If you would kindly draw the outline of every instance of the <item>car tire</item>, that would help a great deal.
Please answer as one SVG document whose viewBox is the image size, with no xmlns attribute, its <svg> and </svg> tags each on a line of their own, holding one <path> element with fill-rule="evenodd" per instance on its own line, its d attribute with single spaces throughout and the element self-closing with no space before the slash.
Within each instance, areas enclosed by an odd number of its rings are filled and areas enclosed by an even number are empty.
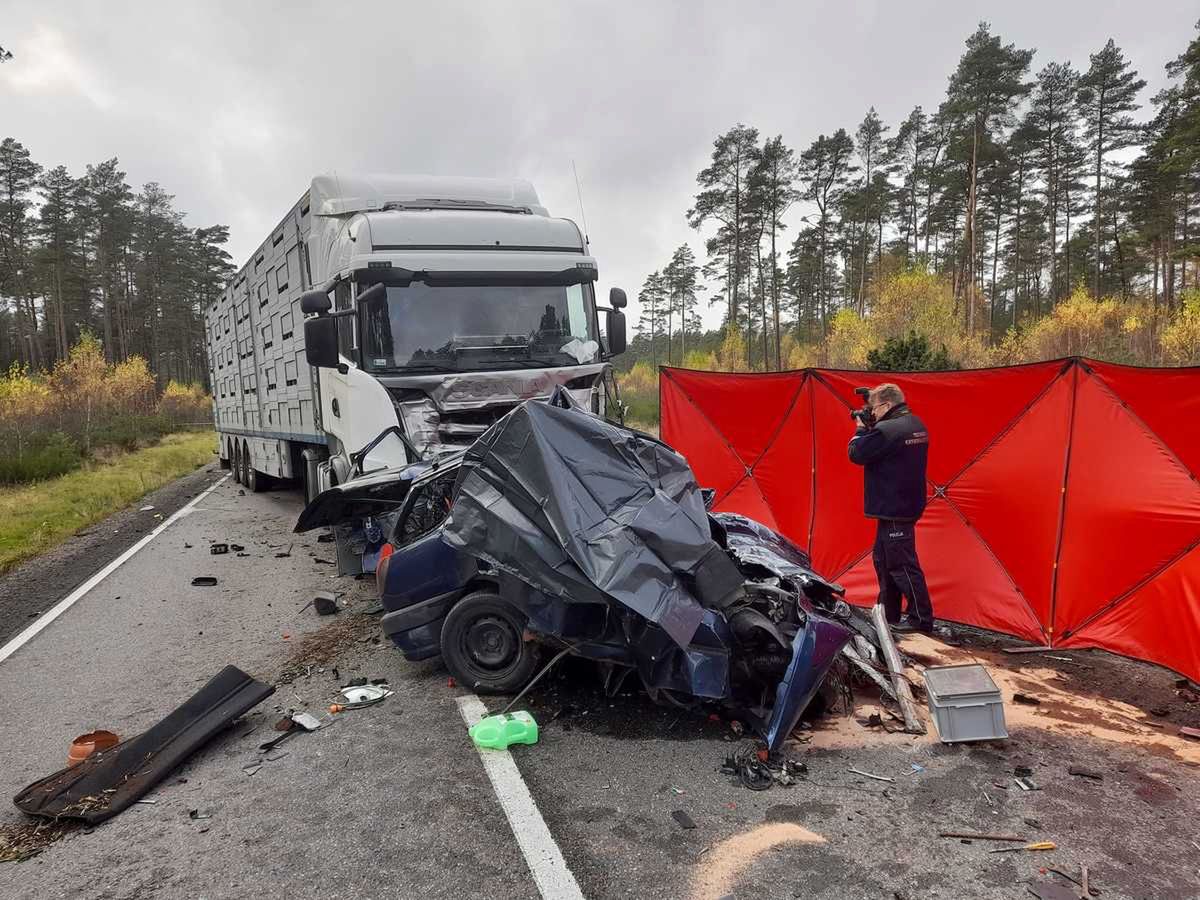
<svg viewBox="0 0 1200 900">
<path fill-rule="evenodd" d="M 242 463 L 240 445 L 235 443 L 233 449 L 232 458 L 232 473 L 234 482 L 240 484 L 242 481 Z"/>
<path fill-rule="evenodd" d="M 466 596 L 451 608 L 442 626 L 440 642 L 443 660 L 449 671 L 461 685 L 481 693 L 502 694 L 518 692 L 532 678 L 538 663 L 539 654 L 537 644 L 523 639 L 528 618 L 516 607 L 491 591 L 481 591 Z"/>
</svg>

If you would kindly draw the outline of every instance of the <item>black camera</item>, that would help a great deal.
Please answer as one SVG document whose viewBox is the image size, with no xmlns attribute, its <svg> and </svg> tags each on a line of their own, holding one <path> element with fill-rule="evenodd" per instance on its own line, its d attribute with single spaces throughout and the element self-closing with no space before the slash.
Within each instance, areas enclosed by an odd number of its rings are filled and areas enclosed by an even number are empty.
<svg viewBox="0 0 1200 900">
<path fill-rule="evenodd" d="M 872 389 L 865 387 L 855 388 L 855 394 L 861 396 L 864 404 L 862 409 L 852 410 L 850 414 L 851 418 L 857 420 L 863 427 L 870 428 L 875 424 L 875 418 L 869 403 L 869 396 Z"/>
</svg>

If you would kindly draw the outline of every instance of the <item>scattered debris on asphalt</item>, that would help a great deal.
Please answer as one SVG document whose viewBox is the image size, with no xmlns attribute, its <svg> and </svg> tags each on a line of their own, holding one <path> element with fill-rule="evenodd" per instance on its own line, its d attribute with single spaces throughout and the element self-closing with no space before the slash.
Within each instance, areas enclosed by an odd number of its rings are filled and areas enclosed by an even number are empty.
<svg viewBox="0 0 1200 900">
<path fill-rule="evenodd" d="M 1029 892 L 1040 900 L 1079 900 L 1079 895 L 1077 891 L 1069 886 L 1054 882 L 1036 882 L 1029 885 Z"/>
<path fill-rule="evenodd" d="M 65 822 L 38 822 L 0 823 L 0 862 L 19 862 L 36 856 L 53 843 L 77 826 L 73 823 Z"/>
<path fill-rule="evenodd" d="M 141 734 L 91 755 L 76 766 L 63 769 L 31 784 L 16 795 L 13 803 L 27 814 L 56 819 L 79 819 L 90 824 L 99 823 L 119 813 L 144 796 L 182 762 L 228 725 L 274 692 L 274 688 L 260 682 L 233 666 L 227 666 L 201 689 L 157 724 Z"/>
<path fill-rule="evenodd" d="M 1013 694 L 1013 701 L 1020 704 L 1034 706 L 1040 705 L 1041 701 L 1034 697 L 1018 692 Z"/>
<path fill-rule="evenodd" d="M 189 809 L 189 818 L 193 820 L 203 820 L 212 818 L 211 813 L 201 810 L 197 808 Z"/>
<path fill-rule="evenodd" d="M 140 508 L 140 511 L 151 511 L 156 508 L 152 505 L 145 505 Z"/>
<path fill-rule="evenodd" d="M 1024 791 L 1036 791 L 1041 788 L 1028 777 L 1017 777 L 1014 780 L 1018 787 L 1019 787 Z"/>
<path fill-rule="evenodd" d="M 671 813 L 672 817 L 683 830 L 691 830 L 696 828 L 696 822 L 683 810 L 676 810 Z"/>
<path fill-rule="evenodd" d="M 1015 852 L 1030 851 L 1047 851 L 1056 849 L 1056 844 L 1051 841 L 1042 841 L 1024 845 L 1020 847 L 1005 847 L 992 849 L 987 852 L 991 853 Z"/>
<path fill-rule="evenodd" d="M 972 840 L 984 840 L 1014 842 L 1026 842 L 1028 838 L 1017 835 L 962 832 L 947 831 L 939 832 L 939 837 L 946 838 L 952 838 Z"/>
<path fill-rule="evenodd" d="M 777 784 L 783 787 L 790 787 L 808 774 L 808 767 L 778 752 L 774 753 L 752 741 L 746 743 L 734 754 L 727 757 L 719 769 L 722 774 L 734 776 L 741 785 L 751 790 L 758 791 L 766 790 Z"/>
<path fill-rule="evenodd" d="M 280 551 L 275 553 L 275 558 L 288 558 L 291 556 L 291 552 L 293 544 L 289 543 L 286 550 Z"/>
<path fill-rule="evenodd" d="M 213 555 L 220 555 L 227 554 L 230 548 L 227 543 L 219 542 L 221 543 L 212 543 L 210 546 L 210 553 Z"/>
<path fill-rule="evenodd" d="M 892 777 L 875 774 L 858 769 L 854 767 L 849 767 L 848 772 L 871 779 L 886 782 L 895 782 L 895 779 Z"/>
<path fill-rule="evenodd" d="M 218 579 L 213 576 L 197 576 L 192 579 L 191 584 L 194 586 L 214 586 L 218 584 Z"/>
<path fill-rule="evenodd" d="M 1182 736 L 1195 739 L 1200 739 L 1200 729 L 1185 726 L 1179 727 L 1179 734 Z"/>
<path fill-rule="evenodd" d="M 227 546 L 229 550 L 237 553 L 243 552 L 246 548 L 244 546 L 236 543 L 231 543 Z"/>
<path fill-rule="evenodd" d="M 318 615 L 325 616 L 336 614 L 340 611 L 336 601 L 336 595 L 328 592 L 323 592 L 316 595 L 312 600 L 312 604 Z"/>
<path fill-rule="evenodd" d="M 1103 781 L 1103 774 L 1097 771 L 1077 766 L 1070 766 L 1068 769 L 1068 774 L 1096 781 Z"/>
</svg>

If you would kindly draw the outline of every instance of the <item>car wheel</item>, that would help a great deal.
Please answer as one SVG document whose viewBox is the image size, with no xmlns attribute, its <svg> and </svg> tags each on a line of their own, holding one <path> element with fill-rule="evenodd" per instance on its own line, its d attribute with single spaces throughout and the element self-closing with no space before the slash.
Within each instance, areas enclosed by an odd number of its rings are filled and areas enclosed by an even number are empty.
<svg viewBox="0 0 1200 900">
<path fill-rule="evenodd" d="M 450 610 L 443 624 L 441 634 L 441 650 L 443 659 L 451 674 L 463 685 L 481 693 L 513 693 L 525 686 L 534 673 L 539 657 L 537 645 L 523 638 L 528 618 L 513 605 L 492 592 L 482 591 L 465 596 Z"/>
<path fill-rule="evenodd" d="M 251 469 L 250 455 L 247 443 L 243 442 L 241 446 L 241 482 L 244 486 L 248 486 L 249 477 L 249 473 Z"/>
<path fill-rule="evenodd" d="M 235 483 L 242 483 L 242 461 L 240 445 L 235 443 L 233 448 L 233 452 L 231 457 L 232 461 L 232 474 Z"/>
</svg>

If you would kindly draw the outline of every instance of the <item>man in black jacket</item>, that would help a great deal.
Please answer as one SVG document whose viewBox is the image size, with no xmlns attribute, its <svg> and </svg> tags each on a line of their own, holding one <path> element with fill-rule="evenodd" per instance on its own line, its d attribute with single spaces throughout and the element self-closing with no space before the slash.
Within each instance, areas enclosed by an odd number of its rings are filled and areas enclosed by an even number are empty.
<svg viewBox="0 0 1200 900">
<path fill-rule="evenodd" d="M 869 393 L 867 402 L 875 421 L 869 428 L 861 422 L 849 444 L 849 459 L 864 468 L 864 510 L 866 516 L 878 520 L 873 559 L 879 583 L 879 602 L 883 604 L 887 619 L 898 631 L 931 633 L 933 629 L 933 611 L 925 578 L 916 553 L 914 526 L 924 511 L 926 500 L 926 469 L 929 438 L 925 425 L 910 410 L 899 387 L 893 384 L 880 384 Z M 900 624 L 902 596 L 907 598 L 907 620 Z"/>
</svg>

